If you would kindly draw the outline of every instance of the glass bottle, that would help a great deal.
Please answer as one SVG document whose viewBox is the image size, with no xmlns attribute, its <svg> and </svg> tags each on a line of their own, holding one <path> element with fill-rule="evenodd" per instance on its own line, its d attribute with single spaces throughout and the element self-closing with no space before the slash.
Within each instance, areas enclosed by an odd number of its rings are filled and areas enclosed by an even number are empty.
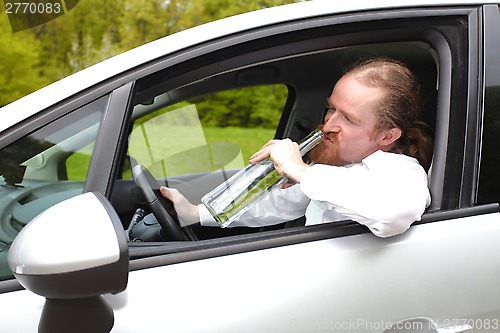
<svg viewBox="0 0 500 333">
<path fill-rule="evenodd" d="M 273 164 L 270 158 L 255 164 L 250 164 L 235 174 L 226 181 L 204 196 L 201 200 L 221 228 L 225 228 L 245 212 L 254 204 L 263 198 L 273 189 L 280 186 L 288 180 L 279 174 L 275 169 Z M 302 157 L 314 147 L 323 140 L 323 133 L 318 129 L 311 133 L 299 142 L 299 149 Z"/>
</svg>

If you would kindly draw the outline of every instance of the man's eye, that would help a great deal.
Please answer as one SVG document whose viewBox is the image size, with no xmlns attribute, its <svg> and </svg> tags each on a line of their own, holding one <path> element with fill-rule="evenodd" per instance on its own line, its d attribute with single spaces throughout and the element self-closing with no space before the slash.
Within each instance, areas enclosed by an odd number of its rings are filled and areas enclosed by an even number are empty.
<svg viewBox="0 0 500 333">
<path fill-rule="evenodd" d="M 355 124 L 355 123 L 350 117 L 345 115 L 346 114 L 342 114 L 342 116 L 347 122 L 351 124 Z"/>
</svg>

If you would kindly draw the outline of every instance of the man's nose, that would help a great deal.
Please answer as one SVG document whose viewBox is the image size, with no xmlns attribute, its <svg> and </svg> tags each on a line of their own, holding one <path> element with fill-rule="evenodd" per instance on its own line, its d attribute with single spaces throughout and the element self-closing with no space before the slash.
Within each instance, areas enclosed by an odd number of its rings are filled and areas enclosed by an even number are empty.
<svg viewBox="0 0 500 333">
<path fill-rule="evenodd" d="M 340 130 L 340 126 L 337 124 L 339 123 L 338 114 L 336 111 L 333 115 L 325 117 L 325 120 L 323 128 L 323 132 L 327 133 L 332 132 L 339 132 Z"/>
</svg>

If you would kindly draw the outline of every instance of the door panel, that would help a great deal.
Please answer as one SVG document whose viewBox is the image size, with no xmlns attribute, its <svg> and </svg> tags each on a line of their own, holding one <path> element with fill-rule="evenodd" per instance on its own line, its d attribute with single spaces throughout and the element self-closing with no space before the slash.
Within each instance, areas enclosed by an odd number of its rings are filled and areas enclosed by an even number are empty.
<svg viewBox="0 0 500 333">
<path fill-rule="evenodd" d="M 427 317 L 444 327 L 452 318 L 475 323 L 474 332 L 486 331 L 487 322 L 492 328 L 500 314 L 500 260 L 496 254 L 500 252 L 500 213 L 483 215 L 414 226 L 406 234 L 383 240 L 370 234 L 365 234 L 293 245 L 130 272 L 129 286 L 124 294 L 109 297 L 117 306 L 114 332 L 135 332 L 139 331 L 158 332 L 292 332 L 309 331 L 315 327 L 343 331 L 354 329 L 358 332 L 381 332 L 395 322 L 408 318 Z M 128 320 L 132 316 L 144 318 L 136 321 Z M 161 266 L 161 258 L 156 260 Z"/>
<path fill-rule="evenodd" d="M 471 325 L 475 332 L 498 331 L 500 287 L 500 260 L 497 255 L 500 249 L 500 213 L 492 213 L 478 216 L 414 226 L 405 234 L 387 239 L 381 239 L 367 234 L 300 244 L 130 272 L 128 287 L 122 294 L 105 296 L 115 311 L 115 324 L 112 332 L 303 332 L 321 329 L 335 331 L 378 332 L 390 328 L 390 324 L 408 318 L 430 318 L 438 325 L 444 327 L 464 323 Z M 27 291 L 4 293 L 0 304 L 0 320 L 5 331 L 36 332 L 44 298 Z M 23 320 L 11 320 L 13 314 L 22 314 Z"/>
</svg>

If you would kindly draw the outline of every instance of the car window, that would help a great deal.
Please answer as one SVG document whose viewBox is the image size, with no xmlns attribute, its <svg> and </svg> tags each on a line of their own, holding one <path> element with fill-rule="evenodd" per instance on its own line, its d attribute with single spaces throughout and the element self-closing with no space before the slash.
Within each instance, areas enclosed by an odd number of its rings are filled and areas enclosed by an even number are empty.
<svg viewBox="0 0 500 333">
<path fill-rule="evenodd" d="M 61 201 L 76 195 L 82 193 L 93 149 L 103 112 L 107 104 L 107 95 L 31 133 L 3 148 L 0 153 L 0 280 L 10 278 L 11 274 L 7 264 L 7 252 L 14 239 L 21 229 L 34 217 L 46 209 Z"/>
<path fill-rule="evenodd" d="M 412 41 L 403 43 L 366 44 L 348 48 L 338 48 L 291 57 L 285 57 L 252 66 L 243 66 L 207 77 L 203 77 L 189 84 L 179 85 L 178 80 L 167 83 L 162 82 L 167 75 L 158 74 L 139 83 L 138 102 L 133 111 L 134 123 L 129 140 L 128 155 L 151 171 L 156 178 L 164 185 L 178 189 L 192 204 L 200 204 L 202 197 L 223 183 L 237 171 L 248 163 L 248 158 L 273 137 L 289 137 L 296 141 L 304 137 L 322 121 L 325 103 L 334 82 L 342 75 L 343 70 L 358 59 L 376 54 L 394 54 L 410 65 L 421 82 L 424 107 L 423 119 L 434 129 L 436 125 L 436 111 L 438 67 L 426 43 Z M 213 238 L 221 236 L 278 229 L 294 225 L 303 226 L 305 217 L 290 216 L 280 222 L 260 228 L 250 227 L 214 228 L 194 226 L 198 239 Z M 202 93 L 259 80 L 271 82 L 286 82 L 286 84 L 271 84 L 219 91 L 207 94 Z M 129 200 L 120 194 L 120 199 L 114 201 L 123 209 L 119 213 L 126 227 L 135 212 L 121 204 Z M 122 179 L 131 179 L 130 167 L 126 167 Z M 193 72 L 188 78 L 205 75 L 205 71 Z M 400 54 L 401 50 L 414 55 L 411 59 Z M 160 86 L 175 88 L 159 93 Z M 115 188 L 114 193 L 126 193 Z M 279 77 L 277 73 L 283 73 L 283 78 Z"/>
<path fill-rule="evenodd" d="M 125 193 L 131 192 L 128 184 L 132 178 L 131 165 L 138 163 L 146 167 L 161 184 L 179 190 L 192 204 L 200 204 L 203 196 L 214 189 L 247 164 L 250 156 L 268 141 L 274 138 L 288 98 L 288 87 L 283 84 L 273 84 L 257 85 L 232 89 L 218 88 L 209 93 L 195 84 L 180 91 L 167 91 L 143 103 L 136 105 L 133 111 L 133 125 L 129 138 L 127 155 L 131 158 L 124 163 L 121 180 L 116 182 L 113 194 L 113 201 L 125 226 L 130 228 L 137 212 L 134 207 L 140 206 L 149 214 L 150 209 L 139 201 L 135 205 Z M 197 239 L 216 238 L 241 231 L 217 228 L 198 228 Z M 250 227 L 244 232 L 254 232 Z"/>
<path fill-rule="evenodd" d="M 467 83 L 451 79 L 455 76 L 462 76 L 465 69 L 455 59 L 462 61 L 466 55 L 464 42 L 456 32 L 466 32 L 467 27 L 462 24 L 466 17 L 424 18 L 415 16 L 408 20 L 385 20 L 319 27 L 296 34 L 292 31 L 214 50 L 192 59 L 188 57 L 167 67 L 165 63 L 158 63 L 154 72 L 137 80 L 134 86 L 134 122 L 127 153 L 150 171 L 167 186 L 177 188 L 192 204 L 199 204 L 202 197 L 227 180 L 240 167 L 247 164 L 247 157 L 271 137 L 281 138 L 288 137 L 297 142 L 324 120 L 325 102 L 335 83 L 351 65 L 362 59 L 383 56 L 399 60 L 408 65 L 419 81 L 422 98 L 422 120 L 430 126 L 429 133 L 434 140 L 433 168 L 429 178 L 429 188 L 432 200 L 427 212 L 431 213 L 456 206 L 460 182 L 445 181 L 445 167 L 450 151 L 457 155 L 464 150 L 458 139 L 448 146 L 450 132 L 458 137 L 463 134 L 459 126 L 450 128 L 450 119 L 459 125 L 462 116 L 466 112 L 462 98 L 467 91 Z M 289 93 L 280 105 L 278 117 L 274 122 L 273 133 L 245 153 L 246 145 L 235 141 L 238 137 L 235 133 L 223 132 L 238 126 L 238 121 L 258 116 L 262 108 L 255 100 L 262 95 L 257 91 L 223 103 L 226 92 L 244 91 L 251 88 L 230 89 L 236 87 L 261 87 L 265 82 L 270 90 L 281 85 Z M 247 232 L 259 232 L 305 225 L 305 216 L 275 214 L 276 219 L 265 225 L 254 224 L 250 227 L 233 225 L 229 228 L 209 228 L 208 223 L 191 227 L 199 239 L 212 238 L 230 234 L 229 230 L 241 228 L 230 235 L 239 235 Z M 113 189 L 114 203 L 125 227 L 131 226 L 136 208 L 143 208 L 148 215 L 151 211 L 129 183 L 120 180 L 131 179 L 130 166 L 124 163 L 125 171 Z M 220 146 L 216 146 L 230 139 L 236 146 Z M 168 145 L 172 151 L 161 151 L 156 145 Z M 154 137 L 154 122 L 174 125 L 156 125 L 159 129 Z M 402 21 L 409 29 L 395 29 Z M 220 133 L 223 139 L 212 139 L 211 134 Z M 240 112 L 252 106 L 257 105 L 251 112 Z M 397 38 L 393 35 L 389 38 L 389 31 L 397 31 Z M 462 174 L 452 168 L 455 178 Z M 452 45 L 447 43 L 449 37 L 454 37 Z M 261 123 L 266 117 L 256 117 Z M 185 117 L 173 116 L 182 113 Z M 210 132 L 213 125 L 216 131 Z M 434 28 L 443 26 L 447 29 Z"/>
<path fill-rule="evenodd" d="M 222 169 L 228 170 L 241 168 L 248 163 L 248 158 L 264 144 L 273 137 L 287 98 L 287 88 L 283 85 L 270 85 L 228 90 L 183 100 L 150 113 L 135 120 L 129 142 L 129 155 L 150 170 L 156 178 L 164 178 L 182 175 L 187 182 L 192 177 Z M 133 114 L 142 114 L 148 106 L 138 105 Z M 125 169 L 123 179 L 130 178 L 130 171 Z"/>
</svg>

